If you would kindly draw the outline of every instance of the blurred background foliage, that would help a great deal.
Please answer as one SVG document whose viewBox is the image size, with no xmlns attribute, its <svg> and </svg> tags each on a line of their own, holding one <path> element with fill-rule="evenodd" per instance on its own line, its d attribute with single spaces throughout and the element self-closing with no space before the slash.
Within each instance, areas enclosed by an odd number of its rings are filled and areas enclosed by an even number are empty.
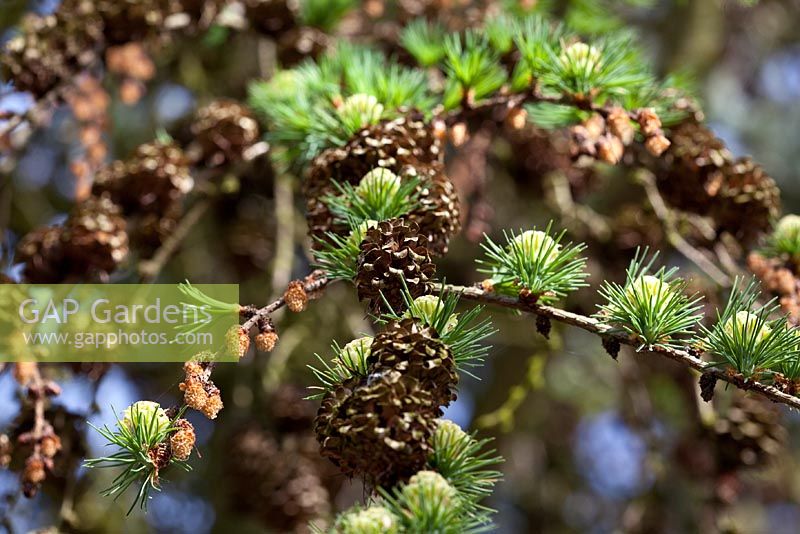
<svg viewBox="0 0 800 534">
<path fill-rule="evenodd" d="M 607 356 L 595 336 L 556 324 L 549 342 L 537 335 L 532 317 L 495 309 L 489 311 L 499 332 L 479 380 L 466 378 L 446 417 L 496 439 L 505 478 L 488 504 L 496 508 L 499 532 L 796 532 L 800 519 L 800 418 L 732 391 L 719 391 L 712 407 L 698 400 L 696 377 L 681 367 L 625 350 L 616 363 Z M 19 498 L 17 475 L 0 469 L 0 525 L 17 532 L 54 526 L 67 532 L 301 532 L 306 520 L 327 515 L 362 498 L 363 490 L 317 458 L 309 421 L 317 409 L 313 401 L 302 401 L 315 353 L 329 354 L 332 339 L 342 344 L 371 329 L 351 287 L 337 283 L 304 314 L 275 314 L 281 341 L 271 354 L 250 354 L 239 365 L 221 365 L 215 373 L 226 407 L 214 423 L 192 414 L 202 458 L 193 460 L 194 472 L 174 476 L 152 502 L 149 514 L 124 515 L 128 504 L 100 498 L 105 477 L 68 462 L 33 500 Z M 600 35 L 621 29 L 634 30 L 644 50 L 663 74 L 677 72 L 692 81 L 712 129 L 736 155 L 752 154 L 779 183 L 786 213 L 800 209 L 800 104 L 800 1 L 763 0 L 751 6 L 730 0 L 528 1 L 505 2 L 512 11 L 548 10 L 583 33 Z M 266 161 L 259 161 L 223 179 L 226 191 L 192 229 L 180 249 L 160 275 L 158 281 L 239 282 L 243 302 L 263 304 L 310 270 L 305 223 L 296 182 L 275 172 Z M 164 132 L 187 140 L 187 122 L 198 106 L 220 96 L 244 100 L 248 83 L 299 57 L 281 38 L 219 25 L 201 34 L 175 38 L 150 57 L 157 68 L 138 101 L 131 104 L 119 97 L 120 80 L 106 75 L 103 85 L 111 96 L 106 134 L 107 159 L 124 158 L 137 146 Z M 481 280 L 473 265 L 482 231 L 496 237 L 503 228 L 542 227 L 551 217 L 572 231 L 573 240 L 591 238 L 591 229 L 554 210 L 538 166 L 542 157 L 535 142 L 491 127 L 475 132 L 466 146 L 448 151 L 448 171 L 463 195 L 472 200 L 469 224 L 438 267 L 449 283 L 468 284 Z M 80 126 L 70 108 L 60 108 L 48 126 L 35 132 L 17 161 L 3 160 L 0 212 L 5 244 L 10 246 L 31 229 L 64 219 L 79 189 L 70 163 L 83 148 L 77 139 Z M 52 370 L 64 390 L 54 401 L 52 420 L 73 431 L 74 446 L 98 456 L 104 443 L 83 422 L 110 423 L 112 405 L 118 410 L 143 397 L 168 405 L 178 402 L 180 366 L 140 364 L 77 373 L 70 369 Z M 565 307 L 591 314 L 598 300 L 594 290 L 605 277 L 619 280 L 636 244 L 648 243 L 665 249 L 666 258 L 701 287 L 711 287 L 693 267 L 668 248 L 657 220 L 641 203 L 642 191 L 612 169 L 598 167 L 599 179 L 580 192 L 580 201 L 613 225 L 615 239 L 590 242 L 590 288 L 575 293 Z M 366 0 L 345 17 L 337 30 L 352 39 L 375 40 L 390 50 L 398 28 L 417 15 L 470 22 L 494 7 L 454 1 Z M 0 5 L 0 40 L 9 39 L 24 12 L 48 13 L 58 7 L 56 0 L 7 0 Z M 0 376 L 0 429 L 12 424 L 20 409 L 18 391 L 8 371 Z M 0 111 L 29 107 L 30 98 L 7 87 L 0 94 Z M 134 268 L 114 274 L 115 281 L 135 280 Z"/>
</svg>

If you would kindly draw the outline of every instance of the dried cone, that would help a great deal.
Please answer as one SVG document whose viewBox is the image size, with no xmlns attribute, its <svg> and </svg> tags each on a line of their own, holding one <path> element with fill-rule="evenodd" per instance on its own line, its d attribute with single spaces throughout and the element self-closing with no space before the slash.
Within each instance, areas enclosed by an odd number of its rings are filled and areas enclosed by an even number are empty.
<svg viewBox="0 0 800 534">
<path fill-rule="evenodd" d="M 701 397 L 705 402 L 709 402 L 713 399 L 715 387 L 717 382 L 717 378 L 711 374 L 705 373 L 700 376 L 699 383 L 701 393 Z"/>
<path fill-rule="evenodd" d="M 430 449 L 429 440 L 436 426 L 436 418 L 442 414 L 431 393 L 422 387 L 419 381 L 413 377 L 394 370 L 374 374 L 366 379 L 353 378 L 346 381 L 327 393 L 323 399 L 315 423 L 315 431 L 323 456 L 329 459 L 348 477 L 361 476 L 369 486 L 390 487 L 410 477 L 425 466 Z"/>
<path fill-rule="evenodd" d="M 713 206 L 712 216 L 721 230 L 727 231 L 746 242 L 751 242 L 770 228 L 770 221 L 776 217 L 780 209 L 780 192 L 774 180 L 757 164 L 749 158 L 739 158 L 727 168 L 725 185 L 720 191 L 720 201 Z"/>
<path fill-rule="evenodd" d="M 331 494 L 326 485 L 329 481 L 341 478 L 330 472 L 331 465 L 319 457 L 317 444 L 311 435 L 283 435 L 279 442 L 274 435 L 258 428 L 248 428 L 231 436 L 224 473 L 231 491 L 231 501 L 236 511 L 258 518 L 269 532 L 308 534 L 308 524 L 326 518 L 331 512 Z"/>
<path fill-rule="evenodd" d="M 228 161 L 234 161 L 242 158 L 245 150 L 252 146 L 259 139 L 259 130 L 257 122 L 248 109 L 237 102 L 230 100 L 216 100 L 199 109 L 191 126 L 191 131 L 200 149 L 200 160 L 212 165 L 218 165 Z"/>
<path fill-rule="evenodd" d="M 403 176 L 417 176 L 420 180 L 420 184 L 417 189 L 420 206 L 408 215 L 408 219 L 418 224 L 421 232 L 426 238 L 426 245 L 431 254 L 441 256 L 447 252 L 450 238 L 460 231 L 460 209 L 458 195 L 453 184 L 444 173 L 444 167 L 442 163 L 435 161 L 428 165 L 420 165 L 414 168 L 407 168 Z"/>
<path fill-rule="evenodd" d="M 149 251 L 157 249 L 173 232 L 177 226 L 179 221 L 183 214 L 183 203 L 179 200 L 177 200 L 162 211 L 142 214 L 140 217 L 132 217 L 132 223 L 130 227 L 131 240 L 140 253 L 145 254 Z"/>
<path fill-rule="evenodd" d="M 90 272 L 109 273 L 115 270 L 128 255 L 128 236 L 126 230 L 126 223 L 119 206 L 107 196 L 92 196 L 76 208 L 65 223 L 62 238 L 64 255 L 69 264 L 69 270 L 74 273 Z"/>
<path fill-rule="evenodd" d="M 398 219 L 380 222 L 377 227 L 368 230 L 360 246 L 355 283 L 360 300 L 368 300 L 370 309 L 376 313 L 385 307 L 384 298 L 396 313 L 405 310 L 405 303 L 403 297 L 404 283 L 413 299 L 428 293 L 435 270 L 423 237 L 418 234 L 418 224 Z"/>
<path fill-rule="evenodd" d="M 446 406 L 456 399 L 456 387 L 458 380 L 455 361 L 447 346 L 438 339 L 438 335 L 432 328 L 423 326 L 414 319 L 405 319 L 390 323 L 383 331 L 374 337 L 367 362 L 371 373 L 380 373 L 391 369 L 415 378 L 425 390 L 430 392 L 437 406 Z"/>
<path fill-rule="evenodd" d="M 114 44 L 157 37 L 167 29 L 179 23 L 185 32 L 185 26 L 189 24 L 195 25 L 201 17 L 207 18 L 214 14 L 224 3 L 220 0 L 201 2 L 197 0 L 101 0 L 95 3 L 105 22 L 104 30 L 107 41 Z"/>
<path fill-rule="evenodd" d="M 306 433 L 312 426 L 317 410 L 316 403 L 306 399 L 307 394 L 304 388 L 290 384 L 283 384 L 269 396 L 270 413 L 272 418 L 273 426 L 281 433 L 293 432 Z"/>
<path fill-rule="evenodd" d="M 180 461 L 184 461 L 188 459 L 196 442 L 196 437 L 193 425 L 187 420 L 182 418 L 175 421 L 174 424 L 178 429 L 170 436 L 170 446 L 173 457 Z"/>
<path fill-rule="evenodd" d="M 743 467 L 762 465 L 781 451 L 787 442 L 787 431 L 781 423 L 780 412 L 770 403 L 758 398 L 737 394 L 733 403 L 716 421 L 713 428 L 716 438 L 719 467 L 724 472 Z"/>
<path fill-rule="evenodd" d="M 32 92 L 36 98 L 40 98 L 60 84 L 69 82 L 81 71 L 94 63 L 97 59 L 96 51 L 102 39 L 102 22 L 97 13 L 93 2 L 78 0 L 65 0 L 54 14 L 43 16 L 29 15 L 23 18 L 20 34 L 9 40 L 5 47 L 5 53 L 0 56 L 0 66 L 5 79 L 13 80 L 16 90 Z"/>
<path fill-rule="evenodd" d="M 104 193 L 110 194 L 112 199 L 123 207 L 126 214 L 138 214 L 147 212 L 160 214 L 174 207 L 175 202 L 181 201 L 185 195 L 193 189 L 194 182 L 189 172 L 188 160 L 181 149 L 173 143 L 155 142 L 140 145 L 127 161 L 116 161 L 99 172 L 95 178 L 93 193 L 97 195 Z"/>
<path fill-rule="evenodd" d="M 405 179 L 416 177 L 422 181 L 420 190 L 423 208 L 413 215 L 421 226 L 421 230 L 433 245 L 432 253 L 446 252 L 448 240 L 459 230 L 458 201 L 451 184 L 445 175 L 441 163 L 442 155 L 441 140 L 437 136 L 433 125 L 425 122 L 420 114 L 412 113 L 406 116 L 365 128 L 355 135 L 345 146 L 328 149 L 315 158 L 303 187 L 306 202 L 309 233 L 313 238 L 322 239 L 329 230 L 344 235 L 350 231 L 346 225 L 334 222 L 332 215 L 322 198 L 337 192 L 331 180 L 356 186 L 364 175 L 376 168 L 384 168 Z M 441 218 L 446 212 L 446 219 Z"/>
<path fill-rule="evenodd" d="M 284 300 L 290 311 L 297 313 L 304 311 L 306 309 L 308 301 L 308 296 L 304 288 L 303 282 L 297 280 L 290 282 L 284 294 Z"/>
<path fill-rule="evenodd" d="M 64 274 L 63 268 L 64 254 L 61 237 L 64 229 L 59 226 L 41 228 L 33 231 L 24 236 L 18 244 L 16 250 L 16 260 L 24 264 L 22 275 L 28 283 L 55 283 L 63 280 Z"/>
<path fill-rule="evenodd" d="M 703 125 L 693 121 L 688 121 L 671 130 L 672 146 L 659 158 L 663 163 L 658 174 L 658 187 L 667 202 L 678 209 L 712 217 L 719 231 L 726 231 L 745 244 L 749 243 L 771 228 L 771 221 L 778 215 L 780 204 L 780 193 L 773 179 L 766 174 L 763 169 L 748 159 L 735 160 L 722 141 Z"/>
</svg>

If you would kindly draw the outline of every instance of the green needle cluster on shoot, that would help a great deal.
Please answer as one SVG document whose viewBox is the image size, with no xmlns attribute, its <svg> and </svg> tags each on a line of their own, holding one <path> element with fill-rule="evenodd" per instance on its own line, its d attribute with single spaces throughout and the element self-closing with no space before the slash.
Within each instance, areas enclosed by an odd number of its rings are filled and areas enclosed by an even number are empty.
<svg viewBox="0 0 800 534">
<path fill-rule="evenodd" d="M 701 327 L 701 335 L 695 342 L 715 358 L 713 365 L 732 369 L 746 378 L 761 379 L 770 379 L 777 372 L 788 371 L 794 378 L 800 361 L 799 333 L 796 327 L 790 326 L 784 316 L 778 315 L 779 307 L 773 299 L 762 305 L 756 304 L 760 294 L 758 282 L 753 279 L 746 282 L 737 278 L 724 310 L 717 310 L 717 322 L 712 328 Z"/>
<path fill-rule="evenodd" d="M 614 282 L 605 282 L 599 292 L 606 302 L 600 306 L 599 319 L 640 340 L 641 344 L 640 349 L 658 346 L 669 347 L 680 346 L 693 332 L 694 326 L 703 317 L 699 314 L 701 297 L 696 294 L 689 296 L 685 294 L 687 282 L 676 276 L 678 269 L 662 267 L 654 271 L 654 264 L 658 257 L 658 253 L 648 257 L 648 248 L 638 251 L 626 271 L 626 280 L 624 286 Z"/>
<path fill-rule="evenodd" d="M 535 230 L 503 233 L 505 242 L 502 246 L 487 236 L 482 246 L 486 254 L 486 258 L 477 262 L 481 265 L 479 272 L 489 274 L 494 292 L 516 296 L 524 289 L 540 303 L 553 302 L 582 287 L 586 286 L 585 279 L 589 274 L 585 272 L 586 260 L 579 255 L 586 249 L 584 244 L 563 243 L 565 232 L 553 233 L 551 221 L 543 231 Z"/>
<path fill-rule="evenodd" d="M 764 251 L 768 257 L 775 257 L 788 259 L 796 264 L 800 264 L 800 216 L 792 214 L 785 216 L 778 221 L 771 236 L 768 239 Z"/>
<path fill-rule="evenodd" d="M 361 222 L 368 220 L 382 221 L 401 216 L 419 207 L 417 187 L 420 181 L 414 177 L 403 180 L 387 169 L 376 168 L 365 175 L 356 187 L 346 183 L 332 182 L 338 194 L 326 196 L 322 199 L 327 205 L 338 221 L 343 222 L 354 220 Z"/>
<path fill-rule="evenodd" d="M 106 425 L 100 428 L 92 426 L 107 442 L 107 446 L 114 447 L 118 450 L 111 455 L 85 460 L 84 465 L 89 468 L 98 469 L 122 469 L 109 486 L 101 494 L 118 499 L 130 487 L 137 486 L 136 495 L 128 511 L 129 514 L 137 505 L 145 511 L 152 491 L 160 491 L 159 480 L 160 471 L 168 466 L 175 466 L 187 471 L 192 469 L 189 464 L 172 456 L 167 461 L 167 465 L 160 465 L 159 449 L 165 442 L 170 434 L 180 429 L 173 423 L 182 417 L 183 409 L 172 420 L 157 403 L 149 401 L 139 401 L 126 409 L 121 420 L 118 416 L 116 426 L 111 428 Z"/>
</svg>

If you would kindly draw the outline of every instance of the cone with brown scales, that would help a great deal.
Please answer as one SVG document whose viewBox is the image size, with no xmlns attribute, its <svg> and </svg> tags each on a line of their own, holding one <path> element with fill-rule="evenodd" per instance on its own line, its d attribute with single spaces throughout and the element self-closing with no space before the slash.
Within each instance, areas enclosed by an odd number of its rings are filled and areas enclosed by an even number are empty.
<svg viewBox="0 0 800 534">
<path fill-rule="evenodd" d="M 406 222 L 403 218 L 380 222 L 377 226 L 369 229 L 360 245 L 360 252 L 357 264 L 357 273 L 355 282 L 359 299 L 368 301 L 370 309 L 375 312 L 385 309 L 386 302 L 396 313 L 405 309 L 404 288 L 414 298 L 429 293 L 436 268 L 425 245 L 425 238 L 419 235 L 419 226 L 413 222 Z"/>
<path fill-rule="evenodd" d="M 423 388 L 417 379 L 394 370 L 373 373 L 367 378 L 355 378 L 347 380 L 328 392 L 323 399 L 314 426 L 322 457 L 330 459 L 347 477 L 360 476 L 370 487 L 389 487 L 409 478 L 425 466 L 430 450 L 429 441 L 441 412 L 431 392 Z"/>
<path fill-rule="evenodd" d="M 316 239 L 323 239 L 328 231 L 345 235 L 350 229 L 343 224 L 335 221 L 323 198 L 337 192 L 332 181 L 357 185 L 363 176 L 375 168 L 384 168 L 405 179 L 419 179 L 418 192 L 421 206 L 408 217 L 417 222 L 430 247 L 431 253 L 445 254 L 449 241 L 460 229 L 458 198 L 451 183 L 443 171 L 441 142 L 434 132 L 434 126 L 424 121 L 420 114 L 410 113 L 403 117 L 365 128 L 353 137 L 345 146 L 332 148 L 324 151 L 313 161 L 303 186 L 306 203 L 309 234 Z"/>
<path fill-rule="evenodd" d="M 657 173 L 659 190 L 669 204 L 680 210 L 709 216 L 713 219 L 718 230 L 728 232 L 745 245 L 751 243 L 771 227 L 771 222 L 777 215 L 780 204 L 780 193 L 773 179 L 765 173 L 761 167 L 746 158 L 735 159 L 722 142 L 705 125 L 692 121 L 687 121 L 672 129 L 670 133 L 672 145 L 661 157 L 660 169 Z"/>
<path fill-rule="evenodd" d="M 376 373 L 392 369 L 416 378 L 424 389 L 430 392 L 435 403 L 440 406 L 446 406 L 456 398 L 456 387 L 458 380 L 455 361 L 447 346 L 438 339 L 438 335 L 432 328 L 423 326 L 414 319 L 405 319 L 388 324 L 385 329 L 374 337 L 367 360 L 371 372 Z"/>
<path fill-rule="evenodd" d="M 199 109 L 191 126 L 191 131 L 194 137 L 193 145 L 196 149 L 198 160 L 212 166 L 220 165 L 228 161 L 233 161 L 241 159 L 245 151 L 259 140 L 259 130 L 258 123 L 246 107 L 233 100 L 216 100 Z"/>
</svg>

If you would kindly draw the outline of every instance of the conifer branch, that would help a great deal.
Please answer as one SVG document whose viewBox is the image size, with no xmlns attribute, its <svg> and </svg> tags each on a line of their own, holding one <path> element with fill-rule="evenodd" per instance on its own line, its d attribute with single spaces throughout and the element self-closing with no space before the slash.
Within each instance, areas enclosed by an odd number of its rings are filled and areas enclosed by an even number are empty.
<svg viewBox="0 0 800 534">
<path fill-rule="evenodd" d="M 717 284 L 723 287 L 730 287 L 732 280 L 699 250 L 694 247 L 682 237 L 675 225 L 674 214 L 667 206 L 651 176 L 648 172 L 642 177 L 641 182 L 649 202 L 656 216 L 660 220 L 667 239 L 672 246 L 680 253 L 699 268 Z"/>
<path fill-rule="evenodd" d="M 477 287 L 469 287 L 453 285 L 447 285 L 446 290 L 459 294 L 465 299 L 517 310 L 545 317 L 552 320 L 569 325 L 606 338 L 610 338 L 621 344 L 637 347 L 641 342 L 619 332 L 614 332 L 612 327 L 593 318 L 574 313 L 555 307 L 522 301 L 517 298 L 496 294 Z M 781 403 L 793 408 L 800 409 L 800 398 L 784 393 L 777 388 L 751 379 L 747 379 L 738 374 L 718 369 L 686 350 L 668 347 L 657 346 L 645 348 L 646 352 L 665 357 L 697 371 L 733 385 L 745 391 L 753 391 L 777 403 Z"/>
<path fill-rule="evenodd" d="M 274 301 L 260 308 L 244 312 L 248 317 L 241 327 L 244 332 L 249 332 L 260 320 L 264 320 L 277 310 L 287 305 L 286 295 L 285 294 Z M 313 294 L 318 293 L 326 288 L 330 280 L 322 271 L 318 270 L 308 275 L 304 280 L 303 289 L 306 294 Z"/>
<path fill-rule="evenodd" d="M 18 436 L 17 441 L 21 444 L 31 444 L 31 453 L 27 456 L 21 478 L 23 493 L 28 497 L 34 496 L 47 477 L 47 473 L 53 469 L 53 457 L 61 450 L 61 439 L 55 432 L 45 413 L 49 397 L 56 396 L 61 392 L 57 384 L 44 378 L 37 362 L 17 362 L 14 369 L 14 378 L 26 391 L 27 397 L 31 399 L 33 411 L 33 421 L 31 429 Z"/>
<path fill-rule="evenodd" d="M 565 233 L 531 230 L 505 234 L 505 244 L 486 239 L 483 271 L 493 277 L 479 288 L 443 284 L 439 297 L 432 295 L 436 269 L 431 256 L 446 254 L 450 238 L 459 231 L 458 194 L 443 170 L 444 129 L 453 126 L 453 145 L 468 121 L 489 116 L 523 128 L 527 116 L 541 128 L 570 127 L 570 155 L 617 165 L 636 138 L 652 156 L 662 156 L 671 144 L 660 127 L 686 116 L 681 89 L 670 90 L 643 61 L 628 34 L 584 41 L 589 32 L 538 17 L 499 16 L 488 20 L 482 29 L 468 28 L 452 34 L 421 19 L 406 28 L 399 40 L 420 65 L 410 66 L 378 51 L 342 42 L 330 47 L 330 53 L 251 85 L 250 99 L 268 126 L 267 140 L 258 144 L 259 128 L 253 117 L 237 103 L 218 103 L 201 111 L 190 129 L 196 139 L 185 153 L 169 139 L 146 145 L 136 158 L 155 160 L 174 187 L 161 200 L 181 200 L 194 186 L 189 167 L 224 169 L 225 161 L 249 161 L 268 150 L 281 173 L 276 185 L 279 225 L 272 289 L 287 288 L 281 297 L 260 308 L 213 300 L 186 282 L 183 293 L 221 312 L 239 312 L 240 321 L 227 332 L 227 352 L 243 357 L 250 348 L 250 331 L 256 326 L 255 347 L 266 353 L 278 341 L 271 315 L 284 307 L 299 313 L 335 279 L 353 280 L 360 300 L 368 301 L 382 332 L 334 348 L 335 358 L 312 370 L 322 384 L 322 403 L 313 428 L 322 453 L 348 476 L 361 476 L 376 499 L 368 508 L 348 511 L 334 523 L 334 532 L 476 532 L 490 529 L 490 510 L 480 503 L 501 477 L 493 467 L 500 459 L 480 440 L 437 418 L 456 397 L 459 374 L 481 362 L 489 349 L 482 342 L 495 332 L 479 306 L 457 314 L 458 296 L 536 315 L 536 330 L 549 338 L 551 319 L 598 335 L 614 359 L 621 344 L 666 357 L 701 373 L 704 399 L 718 379 L 797 409 L 800 366 L 797 332 L 775 315 L 774 303 L 754 310 L 759 293 L 754 282 L 740 295 L 733 294 L 717 325 L 690 339 L 699 318 L 699 296 L 684 296 L 687 284 L 666 267 L 649 275 L 652 262 L 636 256 L 624 285 L 606 282 L 600 292 L 608 302 L 594 318 L 553 307 L 551 303 L 586 284 L 585 244 L 560 243 Z M 194 444 L 194 431 L 180 416 L 189 407 L 214 420 L 223 406 L 220 391 L 211 379 L 216 354 L 202 352 L 184 364 L 183 403 L 177 416 L 148 401 L 135 402 L 116 427 L 97 430 L 119 453 L 87 461 L 89 467 L 125 468 L 105 494 L 118 495 L 135 483 L 140 489 L 134 503 L 146 504 L 148 491 L 158 489 L 159 471 L 174 463 L 184 467 Z M 113 216 L 119 249 L 108 251 L 112 261 L 100 271 L 109 275 L 128 251 L 124 217 L 141 217 L 150 199 L 126 199 L 127 185 L 156 175 L 134 166 L 122 164 L 120 174 L 108 172 L 95 184 L 90 205 L 112 204 L 90 215 Z M 292 189 L 288 172 L 306 177 L 303 186 L 320 270 L 292 283 L 282 265 L 291 259 Z M 336 44 L 325 36 L 357 2 L 353 0 L 301 0 L 284 11 L 312 42 L 305 54 L 316 58 L 321 46 Z M 724 286 L 728 276 L 682 238 L 653 179 L 644 186 L 672 245 Z M 143 280 L 153 280 L 209 205 L 204 198 L 188 214 L 152 259 L 139 265 Z M 45 395 L 54 395 L 34 365 L 29 391 L 34 402 L 34 454 L 46 456 Z M 87 42 L 93 54 L 49 83 L 29 86 L 43 100 L 80 72 L 104 62 L 98 54 L 108 43 L 98 34 Z M 800 257 L 800 221 L 771 243 L 775 253 Z M 27 483 L 40 484 L 50 466 L 38 457 L 36 465 L 26 467 Z M 203 17 L 181 17 L 180 29 L 205 29 L 214 17 L 209 10 Z M 54 17 L 59 26 L 81 21 L 62 5 Z M 108 6 L 81 5 L 110 25 Z M 18 127 L 22 119 L 0 114 L 7 124 L 0 137 Z M 156 38 L 180 27 L 146 28 L 145 35 Z M 236 127 L 237 136 L 222 137 L 220 123 Z M 529 381 L 533 383 L 541 366 L 532 360 Z M 720 359 L 711 363 L 700 358 L 700 348 Z M 38 262 L 39 249 L 33 247 L 26 264 Z M 671 165 L 673 153 L 650 165 Z"/>
<path fill-rule="evenodd" d="M 494 110 L 503 110 L 507 111 L 528 104 L 540 103 L 571 106 L 586 111 L 597 112 L 605 118 L 611 114 L 614 108 L 608 105 L 602 105 L 586 100 L 579 100 L 569 95 L 544 95 L 535 87 L 529 91 L 520 93 L 501 92 L 471 105 L 445 111 L 441 109 L 437 114 L 438 118 L 444 121 L 448 126 L 477 116 L 488 115 Z M 638 115 L 636 111 L 627 111 L 628 117 L 632 120 L 636 120 Z"/>
</svg>

